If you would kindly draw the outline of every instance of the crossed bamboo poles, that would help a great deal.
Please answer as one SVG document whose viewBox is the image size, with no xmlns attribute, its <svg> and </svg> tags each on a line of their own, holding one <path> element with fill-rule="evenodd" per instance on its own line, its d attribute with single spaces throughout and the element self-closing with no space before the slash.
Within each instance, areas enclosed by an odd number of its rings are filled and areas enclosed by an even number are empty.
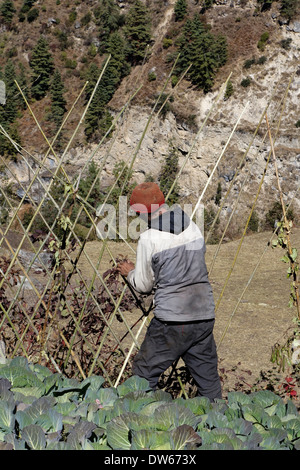
<svg viewBox="0 0 300 470">
<path fill-rule="evenodd" d="M 88 206 L 87 200 L 89 195 L 88 194 L 84 200 L 75 193 L 80 181 L 81 176 L 88 164 L 93 158 L 104 139 L 102 139 L 100 143 L 89 159 L 86 162 L 78 177 L 77 182 L 73 186 L 66 174 L 63 167 L 63 160 L 79 127 L 82 123 L 91 100 L 91 98 L 80 120 L 76 129 L 65 150 L 61 159 L 58 159 L 53 150 L 53 141 L 51 145 L 46 138 L 49 148 L 46 154 L 48 156 L 49 152 L 52 152 L 58 162 L 58 166 L 55 172 L 53 172 L 53 181 L 56 177 L 57 180 L 61 179 L 59 173 L 62 173 L 67 180 L 69 187 L 69 193 L 66 198 L 63 205 L 59 208 L 61 214 L 68 198 L 69 197 L 76 197 L 81 203 L 80 211 L 84 210 L 90 218 L 92 225 L 90 231 L 96 226 L 95 219 L 90 214 L 88 210 L 95 209 Z M 170 195 L 183 170 L 184 167 L 191 155 L 195 144 L 207 121 L 218 101 L 224 89 L 222 88 L 217 98 L 214 102 L 200 129 L 182 166 L 166 198 L 167 200 Z M 93 267 L 94 273 L 92 282 L 88 288 L 88 296 L 93 297 L 92 288 L 94 281 L 98 276 L 105 287 L 105 283 L 98 270 L 101 259 L 105 248 L 108 249 L 106 240 L 103 240 L 103 244 L 97 266 L 89 259 L 88 260 L 92 267 Z M 133 341 L 130 350 L 125 359 L 124 363 L 117 380 L 116 385 L 120 380 L 124 370 L 128 362 L 133 349 L 136 345 L 138 348 L 138 338 L 147 320 L 147 316 L 144 316 L 142 323 L 138 332 L 135 336 L 132 337 Z M 159 97 L 148 119 L 146 127 L 134 153 L 130 163 L 130 169 L 133 167 L 135 160 L 151 121 L 155 113 L 155 109 L 158 103 Z M 104 335 L 98 349 L 95 354 L 93 364 L 89 372 L 89 376 L 91 374 L 98 360 L 106 335 Z M 213 174 L 216 169 L 234 133 L 240 119 L 242 115 L 241 114 L 228 140 L 226 145 L 216 163 L 214 167 Z M 121 301 L 127 286 L 125 282 L 124 289 L 120 297 L 117 302 L 114 302 L 115 305 L 115 309 L 113 313 L 112 320 L 118 310 Z M 84 248 L 85 242 L 80 247 L 80 251 L 75 263 L 73 263 L 73 272 L 76 270 L 78 260 L 83 252 L 89 258 Z M 77 330 L 81 333 L 80 328 L 80 321 L 85 309 L 82 309 L 82 314 L 78 320 L 74 319 L 76 327 L 73 338 L 74 338 Z M 39 178 L 38 172 L 36 172 L 27 191 L 24 195 L 23 200 L 27 194 L 30 198 L 30 190 L 35 178 Z M 208 181 L 203 192 L 197 202 L 198 205 L 202 199 L 209 184 L 212 178 L 212 174 Z M 16 253 L 11 252 L 14 256 L 9 269 L 13 266 L 14 261 L 17 260 L 17 255 L 22 243 L 20 243 L 19 248 Z M 44 134 L 29 105 L 26 100 L 27 106 L 29 107 L 30 111 L 33 116 L 38 127 L 44 136 Z M 111 326 L 112 325 L 112 321 L 107 326 L 106 333 L 107 335 L 109 331 L 113 333 Z M 107 151 L 106 158 L 103 159 L 103 163 L 97 173 L 100 174 L 105 163 L 108 153 Z M 28 233 L 30 229 L 30 224 L 25 233 L 23 239 L 28 238 Z M 101 74 L 92 94 L 93 97 L 100 80 L 101 80 Z M 45 196 L 50 197 L 50 189 L 45 189 Z M 72 342 L 69 346 L 69 351 L 68 355 L 73 354 L 72 347 Z M 70 237 L 73 232 L 76 223 L 75 221 L 70 231 Z M 37 252 L 31 264 L 32 265 L 42 248 L 41 245 L 39 252 Z M 78 363 L 77 364 L 82 376 L 85 377 L 85 375 Z M 44 165 L 45 167 L 46 155 L 40 166 L 41 169 Z M 127 180 L 125 180 L 122 189 L 121 194 L 125 187 Z M 115 262 L 114 258 L 111 252 L 109 252 L 111 259 Z M 168 81 L 167 81 L 160 96 L 161 96 L 167 85 Z M 39 205 L 34 215 L 39 213 Z M 54 226 L 50 228 L 52 235 Z M 266 111 L 265 109 L 262 117 L 265 115 Z M 116 119 L 112 125 L 116 125 Z M 260 125 L 261 120 L 256 130 L 257 131 Z M 4 281 L 4 280 L 0 282 L 0 287 Z M 66 121 L 64 121 L 61 127 L 62 128 Z M 21 206 L 23 201 L 22 199 L 19 206 Z M 92 191 L 93 185 L 91 186 L 90 192 Z M 20 91 L 24 98 L 25 98 L 21 90 Z M 158 115 L 162 107 L 161 107 L 157 114 Z M 130 327 L 127 331 L 131 332 Z M 9 317 L 6 312 L 3 313 Z M 51 274 L 47 271 L 50 275 L 49 278 L 51 278 Z M 224 86 L 225 86 L 229 78 L 228 78 Z M 121 115 L 124 110 L 124 108 L 120 114 Z M 42 299 L 40 296 L 40 300 L 42 303 Z M 29 268 L 26 274 L 28 275 Z M 113 145 L 114 138 L 111 145 Z M 17 211 L 15 215 L 17 218 Z M 22 343 L 19 339 L 20 345 Z M 72 108 L 75 106 L 75 102 Z M 3 232 L 1 236 L 4 236 Z M 97 308 L 100 308 L 99 304 Z M 96 182 L 96 177 L 94 182 Z M 78 221 L 79 214 L 77 218 Z M 5 231 L 7 232 L 9 228 Z M 119 342 L 119 347 L 121 346 Z M 172 93 L 174 93 L 173 89 Z M 243 115 L 244 109 L 242 113 Z M 62 181 L 66 181 L 62 179 Z M 82 335 L 84 339 L 84 335 Z"/>
</svg>

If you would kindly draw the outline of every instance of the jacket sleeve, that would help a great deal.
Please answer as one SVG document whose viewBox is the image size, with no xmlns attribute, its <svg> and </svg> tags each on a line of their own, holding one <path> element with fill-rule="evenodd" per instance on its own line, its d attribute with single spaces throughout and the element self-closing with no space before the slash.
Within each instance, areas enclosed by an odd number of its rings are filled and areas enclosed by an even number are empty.
<svg viewBox="0 0 300 470">
<path fill-rule="evenodd" d="M 152 268 L 152 245 L 149 240 L 145 240 L 140 238 L 138 242 L 137 249 L 136 262 L 135 269 L 129 272 L 127 279 L 128 281 L 133 287 L 137 292 L 145 294 L 150 294 L 153 288 L 154 284 L 154 274 Z"/>
</svg>

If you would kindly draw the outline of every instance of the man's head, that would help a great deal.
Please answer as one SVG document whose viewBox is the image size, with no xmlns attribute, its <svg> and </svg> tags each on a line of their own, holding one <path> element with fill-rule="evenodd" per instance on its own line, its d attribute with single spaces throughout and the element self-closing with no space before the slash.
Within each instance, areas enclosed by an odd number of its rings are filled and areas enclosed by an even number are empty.
<svg viewBox="0 0 300 470">
<path fill-rule="evenodd" d="M 165 202 L 164 196 L 162 192 L 156 183 L 150 182 L 145 182 L 147 183 L 142 183 L 136 186 L 133 191 L 130 200 L 130 206 L 136 213 L 141 214 L 152 214 L 158 210 Z"/>
</svg>

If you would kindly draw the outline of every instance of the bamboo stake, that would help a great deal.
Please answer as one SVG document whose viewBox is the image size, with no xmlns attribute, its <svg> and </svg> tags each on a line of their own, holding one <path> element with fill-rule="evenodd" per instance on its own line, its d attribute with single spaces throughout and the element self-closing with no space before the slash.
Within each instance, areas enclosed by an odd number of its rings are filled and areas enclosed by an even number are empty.
<svg viewBox="0 0 300 470">
<path fill-rule="evenodd" d="M 206 117 L 203 122 L 194 139 L 191 147 L 180 169 L 175 178 L 175 179 L 168 192 L 165 199 L 168 200 L 178 180 L 181 175 L 184 168 L 194 149 L 196 143 L 209 118 L 217 104 L 220 98 L 224 92 L 224 90 L 227 84 L 230 79 L 232 72 L 231 72 L 228 77 L 224 84 L 222 86 L 214 102 L 206 116 Z"/>
<path fill-rule="evenodd" d="M 262 113 L 258 124 L 245 152 L 244 153 L 239 164 L 231 181 L 228 189 L 224 197 L 223 197 L 219 208 L 212 224 L 205 238 L 205 240 L 207 243 L 217 220 L 225 203 L 230 192 L 237 177 L 238 173 L 242 166 L 248 154 L 258 132 L 265 115 L 268 109 L 277 90 L 279 83 L 278 82 L 267 104 Z"/>
<path fill-rule="evenodd" d="M 247 102 L 241 113 L 238 118 L 233 129 L 230 134 L 224 147 L 219 157 L 216 162 L 212 171 L 208 179 L 200 196 L 198 199 L 191 216 L 191 220 L 193 218 L 200 204 L 209 184 L 212 179 L 213 175 L 219 164 L 225 152 L 234 133 L 245 111 L 248 106 L 249 102 Z"/>
<path fill-rule="evenodd" d="M 218 350 L 220 346 L 223 341 L 226 334 L 228 330 L 232 320 L 244 296 L 254 277 L 260 265 L 265 254 L 271 245 L 274 236 L 278 230 L 278 228 L 276 228 L 273 232 L 272 236 L 266 244 L 266 245 L 260 257 L 249 278 L 237 302 L 235 307 L 230 316 L 222 335 L 217 347 Z M 297 193 L 300 189 L 299 185 L 296 192 L 292 200 L 294 199 Z M 287 210 L 288 210 L 292 202 L 291 200 L 291 202 L 287 208 Z"/>
<path fill-rule="evenodd" d="M 251 171 L 255 164 L 255 160 L 254 158 L 249 171 L 249 176 L 246 175 L 240 188 L 239 193 L 235 200 L 234 206 L 231 213 L 218 244 L 217 248 L 215 251 L 209 270 L 209 275 L 211 275 L 212 271 L 226 233 L 231 221 L 238 206 L 239 201 L 242 194 L 242 190 L 245 186 L 251 174 Z M 259 122 L 258 126 L 257 126 L 253 137 L 245 152 L 233 179 L 221 204 L 213 223 L 207 236 L 205 241 L 207 241 L 215 223 L 220 213 L 228 195 L 232 187 L 239 170 L 248 153 L 256 135 L 267 111 L 267 106 L 264 110 Z M 255 154 L 258 155 L 267 135 L 267 131 L 262 140 L 259 148 Z M 284 96 L 280 103 L 281 105 L 284 101 Z"/>
<path fill-rule="evenodd" d="M 227 332 L 233 318 L 242 299 L 253 278 L 256 271 L 258 267 L 263 255 L 262 255 L 260 260 L 252 274 L 245 288 L 242 293 L 242 294 L 237 303 L 235 308 L 231 314 L 225 327 L 217 347 L 218 350 Z M 288 92 L 291 84 L 291 79 L 286 89 L 279 119 L 277 123 L 277 127 L 276 136 L 279 131 L 281 120 L 283 113 Z M 238 248 L 230 271 L 229 272 L 221 293 L 218 304 L 220 303 L 222 297 L 234 265 L 244 237 L 243 237 L 240 243 Z M 249 216 L 245 227 L 244 234 L 245 234 L 251 217 L 255 206 L 254 202 L 251 212 Z M 270 151 L 265 170 L 266 170 L 271 155 Z M 265 172 L 261 181 L 261 186 L 265 174 Z M 259 190 L 260 192 L 260 187 Z M 257 195 L 258 197 L 258 192 Z"/>
<path fill-rule="evenodd" d="M 134 343 L 132 343 L 132 344 L 127 355 L 119 374 L 117 379 L 114 385 L 115 389 L 117 387 L 122 376 L 126 366 L 132 353 L 134 347 Z M 142 331 L 148 318 L 149 317 L 144 317 L 144 319 L 143 319 L 140 327 L 136 335 L 136 338 L 138 338 Z"/>
<path fill-rule="evenodd" d="M 291 260 L 292 260 L 292 248 L 290 237 L 290 232 L 285 205 L 283 198 L 282 190 L 279 178 L 278 168 L 271 132 L 267 115 L 266 116 L 266 120 L 272 153 L 274 162 L 276 178 L 278 187 L 279 193 L 283 214 L 283 218 L 286 228 L 286 235 L 288 252 Z M 295 268 L 295 261 L 291 261 L 291 265 L 294 275 L 293 285 L 295 292 L 296 302 L 297 316 L 300 321 L 300 301 L 299 296 L 298 285 L 297 274 Z"/>
</svg>

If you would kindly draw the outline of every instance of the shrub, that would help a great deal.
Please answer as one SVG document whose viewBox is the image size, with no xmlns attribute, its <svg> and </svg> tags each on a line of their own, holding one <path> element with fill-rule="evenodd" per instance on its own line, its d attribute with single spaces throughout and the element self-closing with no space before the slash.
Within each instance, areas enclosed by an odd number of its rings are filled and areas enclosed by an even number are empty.
<svg viewBox="0 0 300 470">
<path fill-rule="evenodd" d="M 265 224 L 265 228 L 268 229 L 274 229 L 275 227 L 275 223 L 280 221 L 283 215 L 282 207 L 280 202 L 275 202 L 271 208 L 269 210 L 266 215 Z M 288 220 L 294 220 L 294 213 L 292 209 L 290 208 L 287 212 L 287 216 Z"/>
<path fill-rule="evenodd" d="M 34 21 L 38 18 L 39 14 L 39 10 L 37 8 L 33 8 L 28 12 L 27 17 L 27 21 L 30 23 Z"/>
<path fill-rule="evenodd" d="M 257 64 L 261 65 L 265 63 L 267 60 L 266 56 L 260 56 L 257 60 Z"/>
<path fill-rule="evenodd" d="M 258 215 L 256 211 L 253 211 L 248 225 L 248 230 L 252 231 L 253 232 L 258 232 L 259 226 L 259 219 Z"/>
<path fill-rule="evenodd" d="M 247 59 L 244 63 L 243 67 L 247 69 L 251 68 L 251 66 L 255 64 L 256 60 L 255 62 L 255 58 L 251 58 L 253 59 Z"/>
<path fill-rule="evenodd" d="M 287 39 L 283 39 L 280 41 L 280 45 L 283 49 L 288 50 L 289 50 L 292 42 L 292 38 L 285 38 Z"/>
<path fill-rule="evenodd" d="M 155 81 L 156 79 L 156 74 L 152 71 L 153 72 L 149 72 L 148 77 L 148 81 Z"/>
<path fill-rule="evenodd" d="M 176 86 L 179 80 L 179 78 L 175 75 L 174 74 L 171 78 L 171 86 L 174 87 Z"/>
<path fill-rule="evenodd" d="M 249 86 L 250 86 L 251 82 L 251 78 L 249 77 L 246 78 L 241 81 L 241 86 L 243 86 L 245 88 Z"/>
<path fill-rule="evenodd" d="M 259 41 L 258 42 L 257 46 L 259 50 L 263 51 L 265 49 L 267 41 L 269 40 L 269 32 L 265 31 L 267 32 L 262 33 L 262 34 Z"/>
<path fill-rule="evenodd" d="M 225 102 L 227 100 L 233 95 L 234 91 L 233 85 L 231 81 L 229 80 L 227 83 L 225 92 L 224 97 Z"/>
<path fill-rule="evenodd" d="M 166 49 L 172 46 L 173 42 L 172 39 L 168 38 L 164 38 L 163 41 L 163 48 Z"/>
</svg>

